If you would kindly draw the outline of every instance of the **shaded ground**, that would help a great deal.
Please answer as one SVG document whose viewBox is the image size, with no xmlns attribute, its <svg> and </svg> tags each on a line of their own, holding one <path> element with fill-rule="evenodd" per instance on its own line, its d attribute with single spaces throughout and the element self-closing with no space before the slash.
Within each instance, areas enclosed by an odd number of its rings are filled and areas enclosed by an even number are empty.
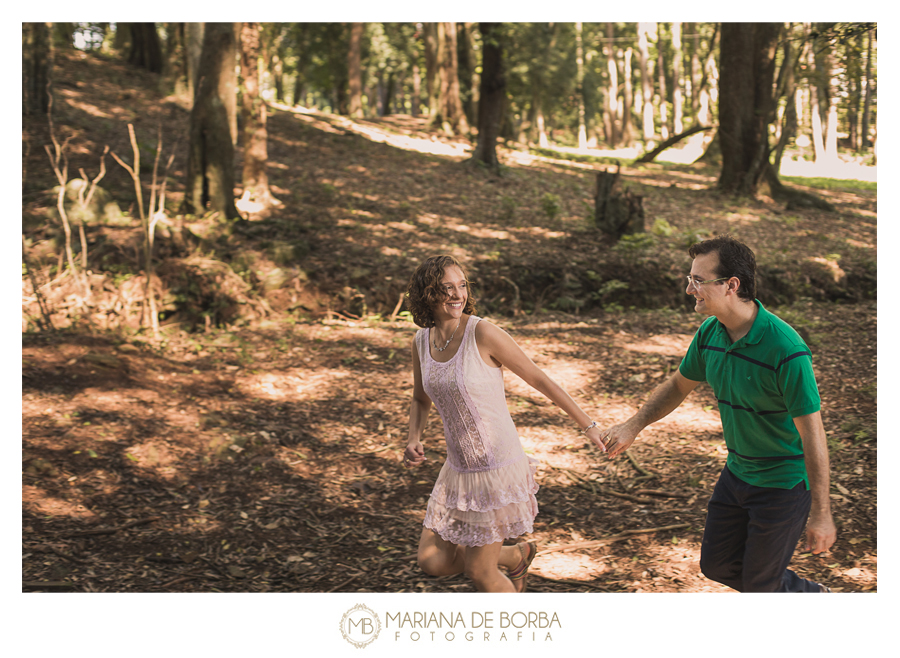
<svg viewBox="0 0 900 658">
<path fill-rule="evenodd" d="M 46 591 L 472 591 L 465 578 L 425 578 L 413 559 L 427 496 L 444 454 L 439 421 L 434 416 L 426 435 L 430 462 L 414 473 L 401 468 L 411 384 L 409 345 L 415 327 L 397 314 L 399 297 L 416 262 L 441 250 L 459 255 L 475 273 L 481 313 L 510 331 L 529 354 L 604 424 L 625 419 L 661 378 L 676 367 L 700 319 L 684 309 L 681 281 L 687 262 L 682 245 L 692 236 L 729 230 L 754 245 L 764 272 L 761 299 L 800 330 L 813 349 L 832 457 L 832 500 L 840 538 L 829 556 L 795 556 L 797 572 L 843 591 L 874 591 L 877 583 L 876 472 L 876 312 L 873 274 L 876 242 L 876 192 L 840 187 L 820 191 L 839 212 L 785 211 L 767 200 L 739 203 L 710 193 L 715 171 L 693 166 L 622 168 L 627 181 L 642 193 L 649 224 L 663 218 L 673 231 L 660 231 L 653 244 L 615 252 L 597 238 L 588 221 L 596 163 L 583 164 L 503 150 L 508 171 L 499 179 L 461 168 L 463 146 L 431 137 L 410 116 L 355 124 L 336 117 L 279 110 L 270 119 L 270 180 L 285 209 L 231 226 L 187 217 L 186 225 L 200 240 L 196 253 L 179 253 L 162 230 L 159 255 L 174 272 L 161 282 L 172 298 L 160 342 L 135 333 L 125 298 L 140 279 L 133 255 L 138 225 L 88 226 L 91 265 L 98 279 L 92 303 L 75 316 L 65 281 L 46 284 L 60 334 L 23 333 L 23 589 Z M 552 405 L 512 376 L 507 376 L 508 401 L 526 448 L 540 461 L 533 591 L 726 591 L 700 576 L 697 563 L 706 501 L 726 456 L 710 389 L 699 388 L 675 414 L 648 429 L 630 451 L 633 460 L 604 461 Z M 59 124 L 77 130 L 71 164 L 94 174 L 103 143 L 128 153 L 126 121 L 135 121 L 150 143 L 158 120 L 170 145 L 185 131 L 187 115 L 174 99 L 159 99 L 153 80 L 117 63 L 74 58 L 65 61 Z M 35 259 L 49 282 L 59 233 L 42 217 L 51 185 L 40 124 L 26 124 L 25 230 Z M 242 287 L 232 318 L 217 317 L 191 296 L 182 274 L 215 257 Z M 108 188 L 126 211 L 132 183 L 109 163 Z M 185 153 L 176 150 L 171 208 L 178 203 Z M 35 315 L 30 285 L 22 285 L 27 315 Z M 628 308 L 645 302 L 661 308 L 647 312 Z M 284 280 L 267 287 L 277 269 Z M 215 320 L 204 331 L 203 313 Z"/>
</svg>

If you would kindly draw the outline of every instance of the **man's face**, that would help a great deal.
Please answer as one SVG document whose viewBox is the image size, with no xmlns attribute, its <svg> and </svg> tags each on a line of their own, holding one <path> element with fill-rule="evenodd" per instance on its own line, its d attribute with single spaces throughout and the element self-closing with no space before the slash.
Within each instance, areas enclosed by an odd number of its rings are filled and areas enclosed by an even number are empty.
<svg viewBox="0 0 900 658">
<path fill-rule="evenodd" d="M 689 284 L 686 289 L 686 293 L 695 297 L 695 311 L 701 314 L 709 316 L 714 315 L 719 311 L 724 309 L 724 303 L 727 286 L 727 281 L 720 281 L 713 283 L 701 283 L 697 285 Z M 715 251 L 705 254 L 700 254 L 693 261 L 690 274 L 697 281 L 711 281 L 720 278 L 717 273 L 719 262 L 719 256 Z"/>
</svg>

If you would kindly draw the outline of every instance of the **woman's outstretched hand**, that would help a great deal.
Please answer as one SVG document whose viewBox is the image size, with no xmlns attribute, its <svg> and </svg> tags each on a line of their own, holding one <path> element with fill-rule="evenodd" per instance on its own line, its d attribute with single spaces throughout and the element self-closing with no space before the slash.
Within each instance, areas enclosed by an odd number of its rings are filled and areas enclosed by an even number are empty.
<svg viewBox="0 0 900 658">
<path fill-rule="evenodd" d="M 601 435 L 603 432 L 599 426 L 595 425 L 589 429 L 584 433 L 587 438 L 599 448 L 602 452 L 606 452 L 606 447 L 601 439 Z"/>
<path fill-rule="evenodd" d="M 404 452 L 403 463 L 407 468 L 421 465 L 426 459 L 423 445 L 418 441 L 413 441 L 408 444 Z"/>
</svg>

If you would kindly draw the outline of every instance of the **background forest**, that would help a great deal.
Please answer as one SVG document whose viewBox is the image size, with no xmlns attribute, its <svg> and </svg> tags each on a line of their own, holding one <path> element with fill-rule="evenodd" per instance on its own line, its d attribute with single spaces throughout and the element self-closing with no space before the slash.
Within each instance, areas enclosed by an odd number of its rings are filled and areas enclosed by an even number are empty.
<svg viewBox="0 0 900 658">
<path fill-rule="evenodd" d="M 874 23 L 584 23 L 23 23 L 22 30 L 23 588 L 40 591 L 467 591 L 464 580 L 426 578 L 415 566 L 415 544 L 430 484 L 443 456 L 440 422 L 430 423 L 431 466 L 413 474 L 400 467 L 411 384 L 409 346 L 414 327 L 402 303 L 407 279 L 418 262 L 434 253 L 453 253 L 471 269 L 480 314 L 501 325 L 583 405 L 609 424 L 623 420 L 679 361 L 699 321 L 682 290 L 690 243 L 727 231 L 748 242 L 759 260 L 759 299 L 797 328 L 813 349 L 830 446 L 838 542 L 829 557 L 797 556 L 798 570 L 843 592 L 876 589 L 876 286 L 877 32 Z M 535 591 L 722 591 L 696 568 L 705 504 L 726 454 L 712 392 L 704 386 L 677 413 L 647 430 L 620 464 L 601 461 L 538 394 L 507 377 L 510 407 L 527 449 L 541 460 Z"/>
</svg>

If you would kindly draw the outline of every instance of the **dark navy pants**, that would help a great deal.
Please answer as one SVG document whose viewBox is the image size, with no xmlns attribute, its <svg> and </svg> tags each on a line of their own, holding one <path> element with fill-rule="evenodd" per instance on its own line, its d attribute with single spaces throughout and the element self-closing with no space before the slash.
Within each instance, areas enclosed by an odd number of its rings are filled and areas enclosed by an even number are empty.
<svg viewBox="0 0 900 658">
<path fill-rule="evenodd" d="M 708 578 L 742 592 L 820 592 L 820 585 L 802 578 L 787 568 L 805 526 L 811 503 L 811 495 L 802 482 L 790 490 L 754 486 L 739 480 L 726 466 L 720 476 L 709 502 L 707 519 L 702 543 L 700 565 L 702 573 Z"/>
</svg>

